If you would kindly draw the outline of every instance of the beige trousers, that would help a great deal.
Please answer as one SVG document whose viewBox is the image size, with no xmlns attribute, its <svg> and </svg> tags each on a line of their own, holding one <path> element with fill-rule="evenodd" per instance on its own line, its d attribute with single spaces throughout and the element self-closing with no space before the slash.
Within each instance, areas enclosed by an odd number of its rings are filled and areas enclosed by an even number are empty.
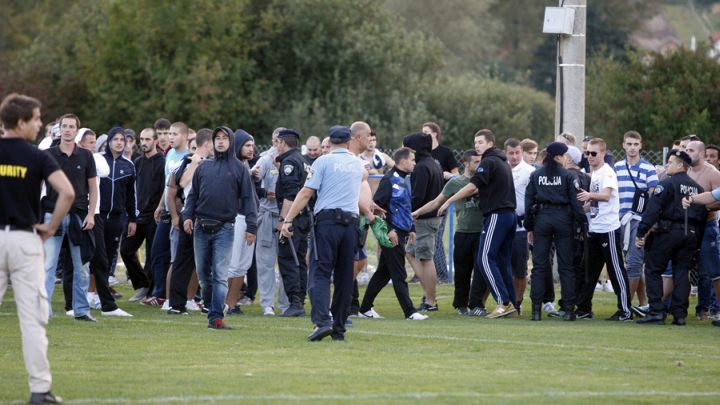
<svg viewBox="0 0 720 405">
<path fill-rule="evenodd" d="M 29 387 L 31 392 L 43 393 L 50 391 L 52 379 L 47 354 L 48 343 L 46 332 L 49 312 L 47 294 L 45 287 L 44 252 L 43 243 L 40 237 L 34 233 L 23 231 L 11 231 L 7 228 L 0 228 L 0 304 L 7 289 L 9 280 L 11 281 L 17 308 L 22 340 L 22 347 L 25 364 L 29 377 Z"/>
</svg>

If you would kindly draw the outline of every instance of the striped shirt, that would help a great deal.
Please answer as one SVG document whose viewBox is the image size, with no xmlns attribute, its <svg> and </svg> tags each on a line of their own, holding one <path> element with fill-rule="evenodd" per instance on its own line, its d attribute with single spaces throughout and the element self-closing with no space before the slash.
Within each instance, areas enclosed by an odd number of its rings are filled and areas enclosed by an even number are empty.
<svg viewBox="0 0 720 405">
<path fill-rule="evenodd" d="M 630 170 L 632 175 L 632 180 L 628 172 L 626 160 L 620 161 L 614 164 L 614 169 L 617 175 L 619 185 L 620 207 L 620 217 L 631 210 L 633 201 L 634 194 L 636 190 L 633 180 L 639 189 L 644 190 L 654 187 L 658 184 L 658 178 L 654 166 L 645 160 L 641 158 L 635 165 L 630 166 Z"/>
</svg>

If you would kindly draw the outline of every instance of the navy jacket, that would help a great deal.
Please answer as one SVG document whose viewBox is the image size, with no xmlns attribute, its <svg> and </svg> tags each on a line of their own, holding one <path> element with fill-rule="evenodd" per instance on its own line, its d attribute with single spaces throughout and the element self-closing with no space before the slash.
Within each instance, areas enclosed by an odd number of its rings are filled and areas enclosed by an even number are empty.
<svg viewBox="0 0 720 405">
<path fill-rule="evenodd" d="M 113 157 L 112 152 L 108 150 L 103 155 L 107 162 L 110 169 L 110 176 L 100 179 L 100 214 L 105 218 L 119 215 L 123 213 L 127 214 L 128 222 L 136 222 L 138 216 L 136 194 L 136 178 L 135 169 L 133 163 L 122 155 L 115 159 Z"/>
<path fill-rule="evenodd" d="M 394 167 L 382 177 L 377 190 L 373 197 L 375 204 L 386 210 L 386 219 L 389 230 L 396 230 L 406 232 L 414 232 L 414 227 L 412 217 L 411 187 L 408 174 Z"/>
</svg>

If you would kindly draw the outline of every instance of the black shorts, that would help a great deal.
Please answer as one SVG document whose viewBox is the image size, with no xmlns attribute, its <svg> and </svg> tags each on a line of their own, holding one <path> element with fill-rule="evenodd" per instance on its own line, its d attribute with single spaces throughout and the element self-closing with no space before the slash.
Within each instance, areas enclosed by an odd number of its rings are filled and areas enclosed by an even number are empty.
<svg viewBox="0 0 720 405">
<path fill-rule="evenodd" d="M 527 240 L 527 231 L 523 230 L 524 231 L 516 231 L 513 243 L 511 258 L 511 268 L 513 277 L 527 277 L 528 270 L 529 248 Z"/>
</svg>

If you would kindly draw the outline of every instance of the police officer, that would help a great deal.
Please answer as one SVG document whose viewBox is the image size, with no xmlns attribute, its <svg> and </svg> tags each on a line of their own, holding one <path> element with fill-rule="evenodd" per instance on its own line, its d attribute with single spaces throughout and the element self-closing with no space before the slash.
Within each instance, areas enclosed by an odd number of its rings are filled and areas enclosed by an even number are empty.
<svg viewBox="0 0 720 405">
<path fill-rule="evenodd" d="M 308 236 L 310 229 L 310 211 L 312 207 L 312 200 L 308 206 L 292 217 L 293 236 L 289 238 L 282 238 L 278 246 L 278 264 L 284 287 L 291 306 L 282 314 L 286 317 L 294 317 L 305 316 L 304 304 L 307 287 L 307 264 L 305 259 L 308 245 Z M 279 165 L 276 187 L 276 198 L 280 212 L 280 222 L 284 221 L 293 202 L 305 183 L 309 167 L 299 148 L 299 141 L 300 135 L 295 129 L 283 129 L 278 134 L 278 142 L 277 146 L 278 154 L 276 161 Z"/>
<path fill-rule="evenodd" d="M 636 323 L 663 324 L 667 314 L 667 309 L 662 301 L 663 289 L 661 274 L 666 270 L 668 263 L 672 262 L 674 288 L 672 294 L 671 305 L 669 310 L 674 318 L 673 325 L 685 326 L 689 301 L 690 285 L 688 275 L 688 266 L 698 246 L 702 231 L 701 227 L 704 223 L 707 215 L 705 208 L 699 205 L 693 205 L 684 210 L 682 203 L 682 199 L 703 193 L 703 188 L 686 174 L 691 164 L 691 158 L 687 153 L 675 150 L 670 153 L 667 168 L 668 177 L 660 182 L 653 192 L 638 228 L 636 242 L 637 247 L 645 246 L 646 254 L 645 278 L 650 310 L 647 316 L 638 319 Z M 656 223 L 658 228 L 650 231 Z"/>
<path fill-rule="evenodd" d="M 569 148 L 561 142 L 553 142 L 546 148 L 547 154 L 541 168 L 531 174 L 525 197 L 525 207 L 526 217 L 525 226 L 528 231 L 528 242 L 533 245 L 532 261 L 533 265 L 531 284 L 532 314 L 531 320 L 541 321 L 541 309 L 546 287 L 545 277 L 552 271 L 550 263 L 551 244 L 556 246 L 561 287 L 563 320 L 572 321 L 576 319 L 574 308 L 576 301 L 575 274 L 573 268 L 573 252 L 574 222 L 585 221 L 585 216 L 577 198 L 579 184 L 571 173 L 563 167 L 565 162 L 565 154 Z"/>
<path fill-rule="evenodd" d="M 345 322 L 348 316 L 352 293 L 354 256 L 357 248 L 359 215 L 360 191 L 364 176 L 363 163 L 347 149 L 352 135 L 349 127 L 335 126 L 328 130 L 332 147 L 331 152 L 318 158 L 313 165 L 303 188 L 297 195 L 283 222 L 282 235 L 288 238 L 292 236 L 297 216 L 303 211 L 312 197 L 317 193 L 317 199 L 314 210 L 315 216 L 315 230 L 318 258 L 312 257 L 310 278 L 308 290 L 312 306 L 311 318 L 316 327 L 312 334 L 308 336 L 308 341 L 318 341 L 332 334 L 333 340 L 344 340 Z M 332 302 L 330 306 L 330 283 L 332 277 L 335 287 Z M 369 213 L 369 223 L 375 218 Z M 280 171 L 285 172 L 281 166 Z"/>
</svg>

